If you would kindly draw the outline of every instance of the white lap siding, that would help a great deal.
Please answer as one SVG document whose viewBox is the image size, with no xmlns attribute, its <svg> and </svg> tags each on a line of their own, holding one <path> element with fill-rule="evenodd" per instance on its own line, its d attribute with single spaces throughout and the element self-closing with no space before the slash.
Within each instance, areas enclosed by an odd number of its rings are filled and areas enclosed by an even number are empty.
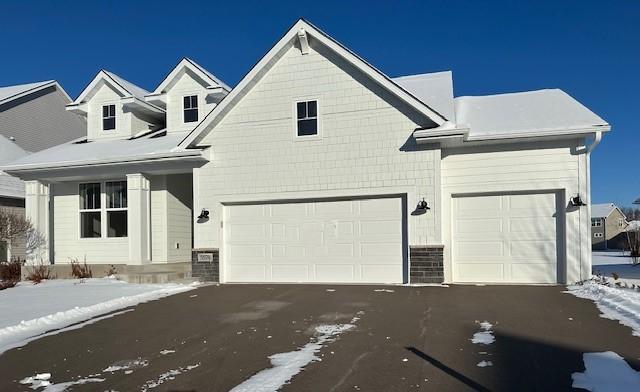
<svg viewBox="0 0 640 392">
<path fill-rule="evenodd" d="M 211 145 L 210 162 L 194 172 L 195 211 L 205 208 L 210 211 L 210 220 L 195 224 L 195 248 L 220 248 L 222 241 L 221 221 L 224 203 L 296 199 L 319 199 L 329 197 L 371 196 L 387 194 L 406 194 L 409 213 L 423 197 L 432 205 L 439 205 L 439 178 L 440 150 L 403 151 L 412 148 L 411 135 L 417 124 L 404 114 L 408 109 L 389 98 L 370 82 L 355 79 L 341 61 L 311 49 L 308 55 L 301 55 L 299 49 L 291 48 L 208 135 L 202 144 Z M 313 140 L 300 140 L 295 137 L 294 107 L 296 101 L 318 99 L 320 138 Z M 440 240 L 438 209 L 434 209 L 429 214 L 408 217 L 409 244 L 438 244 Z"/>
<path fill-rule="evenodd" d="M 560 248 L 560 255 L 565 260 L 558 260 L 565 275 L 560 277 L 560 281 L 574 282 L 590 276 L 591 261 L 590 254 L 590 222 L 587 207 L 567 208 L 568 198 L 579 193 L 586 203 L 588 199 L 586 178 L 588 174 L 587 160 L 584 153 L 577 153 L 582 144 L 581 140 L 559 142 L 516 144 L 488 147 L 478 147 L 443 151 L 442 166 L 442 215 L 445 270 L 445 281 L 453 281 L 452 270 L 452 195 L 492 194 L 533 193 L 540 191 L 549 191 L 559 193 L 562 201 L 558 209 L 564 224 L 559 230 Z"/>
<path fill-rule="evenodd" d="M 79 231 L 79 199 L 77 182 L 65 182 L 53 184 L 53 248 L 53 258 L 56 264 L 68 263 L 72 260 L 77 259 L 81 262 L 85 260 L 90 264 L 127 264 L 129 256 L 128 238 L 80 238 Z"/>
</svg>

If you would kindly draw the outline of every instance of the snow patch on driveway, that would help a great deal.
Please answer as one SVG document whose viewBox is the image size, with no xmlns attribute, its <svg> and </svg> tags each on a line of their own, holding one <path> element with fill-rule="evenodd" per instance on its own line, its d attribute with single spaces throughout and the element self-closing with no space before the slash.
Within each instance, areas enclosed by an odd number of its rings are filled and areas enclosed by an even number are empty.
<svg viewBox="0 0 640 392">
<path fill-rule="evenodd" d="M 580 388 L 595 392 L 625 392 L 638 391 L 640 388 L 640 373 L 633 370 L 623 358 L 614 352 L 608 351 L 609 352 L 591 353 L 585 353 L 583 356 L 585 371 L 581 373 L 577 372 L 572 374 L 573 384 L 573 388 Z"/>
<path fill-rule="evenodd" d="M 0 320 L 0 354 L 9 349 L 20 346 L 44 334 L 80 323 L 93 318 L 141 303 L 194 289 L 197 285 L 165 284 L 135 285 L 108 278 L 104 279 L 88 279 L 83 283 L 73 280 L 61 280 L 45 281 L 37 285 L 25 282 L 15 287 L 0 292 L 0 312 L 3 316 Z"/>
<path fill-rule="evenodd" d="M 574 295 L 580 298 L 592 300 L 602 313 L 601 317 L 613 320 L 617 320 L 622 324 L 633 329 L 633 335 L 640 336 L 640 292 L 630 289 L 611 287 L 591 281 L 586 281 L 585 284 L 569 286 L 569 293 Z"/>
<path fill-rule="evenodd" d="M 493 325 L 487 321 L 480 322 L 481 331 L 474 334 L 471 340 L 473 344 L 481 344 L 488 345 L 494 342 L 495 340 L 492 329 Z"/>
<path fill-rule="evenodd" d="M 273 392 L 277 391 L 297 374 L 301 372 L 305 366 L 312 362 L 320 360 L 320 358 L 316 355 L 325 344 L 333 341 L 338 335 L 355 327 L 355 324 L 337 324 L 333 325 L 322 325 L 315 328 L 317 334 L 315 341 L 308 343 L 298 350 L 289 352 L 274 354 L 269 357 L 273 367 L 261 371 L 256 374 L 241 384 L 233 388 L 230 392 Z"/>
<path fill-rule="evenodd" d="M 30 385 L 29 388 L 33 390 L 38 390 L 42 388 L 41 392 L 61 392 L 65 391 L 70 387 L 76 385 L 81 385 L 89 383 L 99 383 L 105 381 L 105 379 L 99 378 L 82 378 L 72 381 L 60 383 L 54 383 L 50 381 L 51 377 L 51 373 L 44 373 L 33 376 L 27 377 L 20 381 L 20 384 L 26 385 Z"/>
<path fill-rule="evenodd" d="M 177 369 L 173 369 L 166 372 L 162 374 L 156 379 L 147 381 L 144 385 L 141 390 L 142 392 L 146 392 L 147 390 L 156 388 L 168 381 L 173 380 L 179 375 L 187 372 L 196 368 L 200 366 L 200 362 L 196 364 L 190 365 L 184 367 L 180 367 Z"/>
</svg>

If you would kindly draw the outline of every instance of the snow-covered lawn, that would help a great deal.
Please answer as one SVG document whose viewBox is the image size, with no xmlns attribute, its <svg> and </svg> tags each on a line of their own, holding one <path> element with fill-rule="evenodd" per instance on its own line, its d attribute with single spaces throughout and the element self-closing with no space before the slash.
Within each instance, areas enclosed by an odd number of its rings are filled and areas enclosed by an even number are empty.
<svg viewBox="0 0 640 392">
<path fill-rule="evenodd" d="M 36 285 L 29 282 L 21 282 L 16 287 L 0 291 L 0 354 L 8 349 L 21 346 L 34 339 L 70 326 L 78 327 L 78 324 L 102 315 L 141 303 L 178 293 L 194 289 L 196 285 L 170 284 L 131 284 L 110 278 L 88 279 L 83 281 L 63 279 L 45 281 Z"/>
<path fill-rule="evenodd" d="M 619 276 L 619 281 L 625 282 L 632 284 L 640 285 L 640 265 L 634 266 L 632 258 L 628 256 L 628 252 L 616 251 L 594 251 L 592 254 L 592 273 L 595 275 L 602 275 L 612 279 L 613 272 Z"/>
</svg>

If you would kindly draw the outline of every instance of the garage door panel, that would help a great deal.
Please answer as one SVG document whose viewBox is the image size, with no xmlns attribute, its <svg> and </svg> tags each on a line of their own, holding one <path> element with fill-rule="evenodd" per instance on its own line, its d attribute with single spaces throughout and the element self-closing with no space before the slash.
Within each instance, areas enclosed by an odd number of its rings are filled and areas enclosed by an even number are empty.
<svg viewBox="0 0 640 392">
<path fill-rule="evenodd" d="M 241 279 L 245 282 L 262 282 L 267 278 L 266 267 L 264 264 L 234 264 L 228 266 L 226 271 L 227 275 L 231 281 L 236 281 L 234 280 Z"/>
<path fill-rule="evenodd" d="M 384 198 L 380 199 L 365 199 L 268 204 L 255 208 L 243 208 L 247 206 L 225 206 L 224 275 L 228 282 L 262 281 L 281 282 L 350 282 L 373 283 L 401 283 L 403 279 L 403 243 L 402 202 L 400 198 Z M 252 264 L 262 266 L 260 272 L 254 273 L 236 267 Z M 243 207 L 240 214 L 233 211 L 239 207 Z M 252 216 L 249 212 L 255 212 L 263 215 Z"/>
<path fill-rule="evenodd" d="M 453 236 L 452 240 L 454 280 L 459 282 L 552 283 L 557 282 L 557 216 L 556 195 L 552 193 L 532 193 L 528 194 L 513 194 L 470 196 L 458 196 L 453 199 Z M 478 210 L 478 206 L 485 207 Z"/>
</svg>

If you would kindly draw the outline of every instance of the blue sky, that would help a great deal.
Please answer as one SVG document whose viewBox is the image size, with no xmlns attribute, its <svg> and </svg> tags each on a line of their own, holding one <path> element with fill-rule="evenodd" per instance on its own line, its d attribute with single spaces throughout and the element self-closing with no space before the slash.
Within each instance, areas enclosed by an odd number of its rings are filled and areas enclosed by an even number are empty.
<svg viewBox="0 0 640 392">
<path fill-rule="evenodd" d="M 445 70 L 453 70 L 455 95 L 478 95 L 557 87 L 563 89 L 612 124 L 614 131 L 605 137 L 592 156 L 592 193 L 594 202 L 614 202 L 627 206 L 640 192 L 639 144 L 637 118 L 640 111 L 640 1 L 532 1 L 528 3 L 512 1 L 362 2 L 334 1 L 238 1 L 200 2 L 188 0 L 174 1 L 125 2 L 4 1 L 0 5 L 0 86 L 57 78 L 73 98 L 103 67 L 147 89 L 153 89 L 183 56 L 190 57 L 233 86 L 298 17 L 304 17 L 331 35 L 390 76 Z"/>
</svg>

